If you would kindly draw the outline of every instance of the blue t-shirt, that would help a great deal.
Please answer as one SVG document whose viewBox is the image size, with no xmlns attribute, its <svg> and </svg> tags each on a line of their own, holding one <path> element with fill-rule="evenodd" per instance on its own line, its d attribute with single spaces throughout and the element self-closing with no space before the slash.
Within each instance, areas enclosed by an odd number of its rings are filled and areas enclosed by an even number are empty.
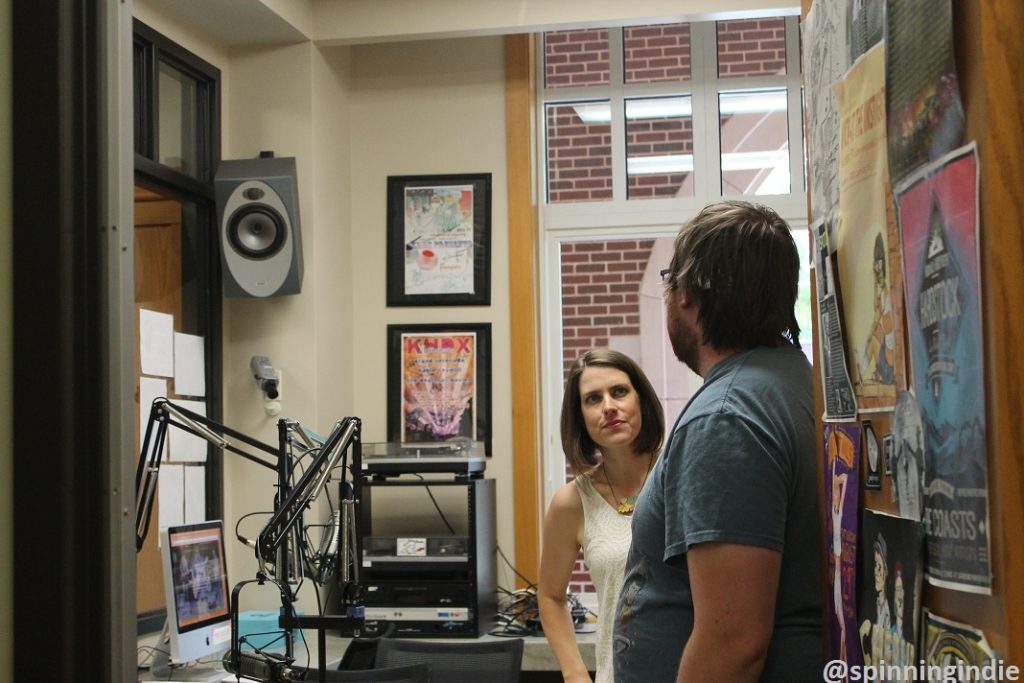
<svg viewBox="0 0 1024 683">
<path fill-rule="evenodd" d="M 761 681 L 785 683 L 820 680 L 823 663 L 820 548 L 811 369 L 803 352 L 792 347 L 761 347 L 730 356 L 713 367 L 676 422 L 663 453 L 642 492 L 633 517 L 633 535 L 616 616 L 614 667 L 616 683 L 674 682 L 685 645 L 694 627 L 694 613 L 686 562 L 687 548 L 711 541 L 763 547 L 782 552 L 774 631 Z"/>
</svg>

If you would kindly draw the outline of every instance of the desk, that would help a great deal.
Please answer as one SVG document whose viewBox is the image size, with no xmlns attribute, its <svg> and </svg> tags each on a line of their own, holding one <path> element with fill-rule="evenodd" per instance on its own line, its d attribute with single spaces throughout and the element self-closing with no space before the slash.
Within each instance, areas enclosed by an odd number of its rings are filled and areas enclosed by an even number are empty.
<svg viewBox="0 0 1024 683">
<path fill-rule="evenodd" d="M 526 681 L 542 678 L 528 675 L 532 672 L 559 672 L 557 662 L 544 636 L 523 637 L 524 649 L 521 671 L 525 673 L 521 680 Z M 327 667 L 336 669 L 351 639 L 333 635 L 326 635 Z M 589 670 L 593 671 L 595 667 L 595 633 L 577 633 L 577 638 L 583 659 Z M 308 631 L 306 635 L 309 646 L 309 667 L 316 668 L 318 655 L 316 632 Z M 294 649 L 297 665 L 306 666 L 306 649 L 299 642 Z M 190 678 L 188 669 L 176 670 L 172 680 L 179 681 L 198 680 Z M 140 670 L 138 681 L 166 680 L 152 677 L 147 670 Z M 474 640 L 462 638 L 445 638 L 441 639 L 421 639 L 442 642 L 456 642 Z M 498 636 L 485 635 L 477 640 L 500 640 Z M 235 676 L 225 673 L 223 680 L 235 681 Z M 219 680 L 222 676 L 214 676 L 212 680 Z M 546 680 L 562 680 L 558 677 Z"/>
</svg>

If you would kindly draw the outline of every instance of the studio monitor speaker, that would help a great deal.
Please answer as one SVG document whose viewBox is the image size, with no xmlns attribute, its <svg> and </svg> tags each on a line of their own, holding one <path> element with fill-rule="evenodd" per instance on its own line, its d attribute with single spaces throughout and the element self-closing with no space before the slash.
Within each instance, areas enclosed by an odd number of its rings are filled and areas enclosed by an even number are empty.
<svg viewBox="0 0 1024 683">
<path fill-rule="evenodd" d="M 225 295 L 231 297 L 268 297 L 300 293 L 303 276 L 303 258 L 300 233 L 298 194 L 295 158 L 262 158 L 220 161 L 214 181 L 223 267 L 223 286 Z"/>
</svg>

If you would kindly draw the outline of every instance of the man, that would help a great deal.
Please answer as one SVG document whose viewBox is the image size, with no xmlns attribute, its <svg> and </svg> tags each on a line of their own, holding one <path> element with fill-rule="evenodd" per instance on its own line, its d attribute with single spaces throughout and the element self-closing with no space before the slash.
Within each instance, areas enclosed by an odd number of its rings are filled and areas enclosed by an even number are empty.
<svg viewBox="0 0 1024 683">
<path fill-rule="evenodd" d="M 665 448 L 635 507 L 631 548 L 617 613 L 614 667 L 616 683 L 743 681 L 786 682 L 821 681 L 823 663 L 820 548 L 811 369 L 798 344 L 799 327 L 793 315 L 801 263 L 788 226 L 769 208 L 731 201 L 708 206 L 680 230 L 666 281 L 667 330 L 676 356 L 705 380 L 679 417 Z"/>
</svg>

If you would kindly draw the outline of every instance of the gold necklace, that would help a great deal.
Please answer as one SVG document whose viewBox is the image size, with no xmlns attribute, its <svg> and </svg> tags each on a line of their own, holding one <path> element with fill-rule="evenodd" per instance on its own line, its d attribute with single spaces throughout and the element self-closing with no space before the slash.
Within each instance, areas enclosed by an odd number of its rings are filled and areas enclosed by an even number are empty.
<svg viewBox="0 0 1024 683">
<path fill-rule="evenodd" d="M 653 462 L 653 454 L 650 454 L 648 466 L 645 471 L 644 477 L 642 483 L 635 494 L 625 497 L 619 498 L 615 492 L 606 467 L 604 473 L 613 499 L 618 501 L 615 506 L 616 511 L 623 515 L 630 515 L 635 511 L 637 497 L 645 483 Z"/>
</svg>

